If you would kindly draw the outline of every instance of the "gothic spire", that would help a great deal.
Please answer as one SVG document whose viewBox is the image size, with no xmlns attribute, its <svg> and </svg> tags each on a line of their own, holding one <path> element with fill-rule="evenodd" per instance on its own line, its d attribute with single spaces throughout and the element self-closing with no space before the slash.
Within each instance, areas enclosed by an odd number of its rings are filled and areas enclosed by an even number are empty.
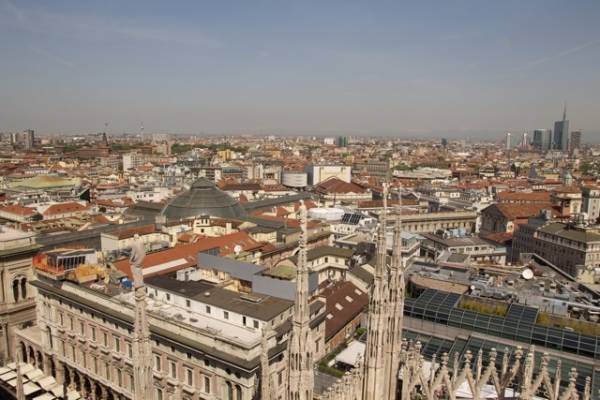
<svg viewBox="0 0 600 400">
<path fill-rule="evenodd" d="M 269 338 L 271 333 L 270 327 L 266 324 L 262 326 L 261 347 L 261 400 L 271 400 L 271 381 L 270 377 L 271 371 L 270 371 L 268 351 L 269 350 L 268 343 Z"/>
<path fill-rule="evenodd" d="M 401 191 L 399 194 L 399 205 L 397 212 L 394 228 L 391 269 L 390 267 L 389 292 L 390 309 L 388 332 L 388 343 L 386 343 L 387 354 L 386 355 L 389 365 L 387 369 L 389 374 L 388 381 L 388 399 L 396 399 L 398 375 L 400 360 L 400 355 L 402 343 L 402 336 L 404 301 L 404 292 L 405 288 L 404 273 L 405 265 L 402 252 L 402 223 L 401 219 L 402 197 Z"/>
<path fill-rule="evenodd" d="M 309 271 L 307 259 L 307 210 L 305 205 L 302 201 L 300 208 L 300 225 L 301 231 L 299 241 L 299 246 L 296 276 L 296 288 L 292 332 L 289 341 L 289 400 L 312 400 L 314 387 L 313 363 L 314 343 L 312 332 L 310 328 L 309 295 Z"/>
<path fill-rule="evenodd" d="M 377 255 L 374 280 L 370 293 L 367 329 L 367 344 L 365 350 L 364 377 L 362 391 L 362 400 L 386 400 L 388 395 L 386 384 L 389 378 L 385 373 L 386 363 L 386 347 L 389 309 L 388 308 L 388 296 L 386 292 L 387 270 L 386 226 L 387 216 L 387 183 L 383 183 L 383 207 L 380 217 L 377 244 Z"/>
<path fill-rule="evenodd" d="M 21 372 L 22 367 L 21 352 L 19 347 L 16 352 L 16 388 L 15 386 L 16 392 L 16 400 L 25 400 L 25 396 L 23 384 L 22 370 Z"/>
<path fill-rule="evenodd" d="M 135 235 L 134 242 L 130 259 L 132 273 L 134 280 L 135 315 L 134 326 L 133 349 L 133 362 L 134 392 L 133 400 L 144 400 L 152 398 L 154 394 L 152 391 L 153 383 L 153 364 L 149 325 L 146 314 L 146 290 L 143 278 L 142 266 L 142 262 L 145 256 L 145 250 L 138 236 Z"/>
<path fill-rule="evenodd" d="M 380 216 L 378 234 L 376 266 L 376 274 L 380 273 L 381 274 L 385 273 L 385 269 L 387 258 L 387 243 L 386 239 L 387 211 L 387 203 L 388 189 L 387 182 L 383 182 L 383 187 L 382 193 L 383 199 L 383 207 Z"/>
</svg>

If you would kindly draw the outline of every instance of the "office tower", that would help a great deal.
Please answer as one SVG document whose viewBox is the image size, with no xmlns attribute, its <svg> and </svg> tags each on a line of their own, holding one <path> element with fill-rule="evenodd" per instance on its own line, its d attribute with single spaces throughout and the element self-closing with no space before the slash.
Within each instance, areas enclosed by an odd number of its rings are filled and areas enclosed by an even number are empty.
<svg viewBox="0 0 600 400">
<path fill-rule="evenodd" d="M 533 147 L 537 150 L 542 151 L 546 151 L 551 148 L 552 140 L 552 132 L 548 129 L 536 129 L 533 133 Z"/>
<path fill-rule="evenodd" d="M 572 152 L 581 148 L 582 131 L 580 130 L 576 130 L 578 131 L 572 131 L 570 135 L 569 149 L 571 153 Z"/>
<path fill-rule="evenodd" d="M 553 149 L 567 152 L 569 148 L 569 122 L 566 118 L 566 105 L 565 103 L 563 114 L 563 119 L 560 121 L 556 121 L 554 125 L 553 145 Z"/>
<path fill-rule="evenodd" d="M 507 151 L 511 149 L 511 133 L 509 132 L 507 132 L 506 135 L 505 143 L 506 147 L 505 147 Z"/>
<path fill-rule="evenodd" d="M 338 136 L 337 139 L 337 147 L 347 147 L 348 143 L 348 138 L 345 136 Z"/>
<path fill-rule="evenodd" d="M 529 139 L 528 134 L 527 132 L 523 132 L 522 136 L 521 147 L 523 149 L 528 147 L 529 143 Z"/>
<path fill-rule="evenodd" d="M 14 135 L 11 139 L 12 143 L 25 150 L 29 150 L 33 148 L 35 139 L 33 130 L 25 130 L 21 132 Z"/>
<path fill-rule="evenodd" d="M 442 147 L 446 148 L 448 145 L 448 140 L 446 138 L 442 138 L 441 141 L 441 143 Z"/>
</svg>

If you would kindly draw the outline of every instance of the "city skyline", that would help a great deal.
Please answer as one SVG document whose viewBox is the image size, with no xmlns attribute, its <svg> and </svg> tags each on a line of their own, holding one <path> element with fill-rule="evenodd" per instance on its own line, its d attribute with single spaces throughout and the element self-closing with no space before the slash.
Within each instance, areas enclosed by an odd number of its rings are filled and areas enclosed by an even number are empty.
<svg viewBox="0 0 600 400">
<path fill-rule="evenodd" d="M 339 133 L 380 136 L 501 138 L 503 131 L 520 132 L 549 127 L 560 117 L 563 100 L 569 101 L 570 130 L 583 130 L 586 142 L 597 140 L 600 118 L 594 110 L 600 96 L 591 89 L 600 76 L 594 67 L 600 59 L 600 30 L 595 24 L 600 8 L 595 2 L 562 3 L 536 2 L 483 5 L 475 3 L 402 5 L 380 3 L 374 6 L 341 3 L 317 4 L 282 4 L 272 3 L 224 5 L 184 3 L 173 5 L 105 3 L 93 6 L 72 2 L 56 2 L 50 7 L 42 3 L 1 0 L 0 5 L 0 33 L 5 39 L 0 45 L 0 72 L 5 80 L 0 108 L 0 132 L 33 129 L 41 134 L 99 132 L 109 123 L 108 132 L 138 132 L 141 120 L 148 132 L 198 133 L 333 134 Z"/>
</svg>

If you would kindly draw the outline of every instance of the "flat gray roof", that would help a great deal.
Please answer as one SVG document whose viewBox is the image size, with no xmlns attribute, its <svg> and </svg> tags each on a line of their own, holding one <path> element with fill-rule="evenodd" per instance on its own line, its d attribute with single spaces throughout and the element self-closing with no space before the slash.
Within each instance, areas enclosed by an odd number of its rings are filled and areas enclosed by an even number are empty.
<svg viewBox="0 0 600 400">
<path fill-rule="evenodd" d="M 145 280 L 147 284 L 173 293 L 177 295 L 196 300 L 200 302 L 244 315 L 264 321 L 269 321 L 287 310 L 293 306 L 293 302 L 280 298 L 253 292 L 249 294 L 236 292 L 218 287 L 205 282 L 193 281 L 180 281 L 175 278 L 167 276 L 154 276 Z"/>
</svg>

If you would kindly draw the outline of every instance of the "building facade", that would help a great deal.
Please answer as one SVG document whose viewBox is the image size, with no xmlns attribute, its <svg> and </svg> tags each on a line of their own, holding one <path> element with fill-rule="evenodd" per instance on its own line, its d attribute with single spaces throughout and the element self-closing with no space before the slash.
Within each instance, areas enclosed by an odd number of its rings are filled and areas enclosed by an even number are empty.
<svg viewBox="0 0 600 400">
<path fill-rule="evenodd" d="M 513 245 L 513 257 L 518 258 L 521 253 L 535 253 L 557 266 L 576 278 L 587 270 L 600 267 L 600 232 L 596 229 L 576 225 L 572 223 L 550 222 L 540 218 L 532 218 L 528 223 L 521 226 L 514 236 Z"/>
<path fill-rule="evenodd" d="M 26 233 L 3 226 L 0 229 L 0 296 L 1 300 L 0 315 L 0 364 L 4 364 L 11 360 L 15 360 L 15 331 L 35 322 L 35 292 L 28 283 L 33 279 L 32 257 L 40 249 L 36 243 L 34 234 Z"/>
<path fill-rule="evenodd" d="M 600 187 L 590 186 L 582 188 L 582 196 L 583 200 L 582 207 L 582 212 L 586 214 L 589 221 L 597 221 L 600 216 Z"/>
</svg>

